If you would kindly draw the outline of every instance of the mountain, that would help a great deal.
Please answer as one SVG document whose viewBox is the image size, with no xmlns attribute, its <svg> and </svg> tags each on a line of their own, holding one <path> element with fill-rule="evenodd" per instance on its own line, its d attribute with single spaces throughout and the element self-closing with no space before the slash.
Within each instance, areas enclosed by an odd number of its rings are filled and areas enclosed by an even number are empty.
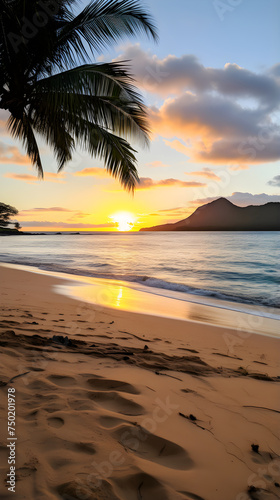
<svg viewBox="0 0 280 500">
<path fill-rule="evenodd" d="M 280 203 L 269 203 L 259 206 L 238 207 L 225 198 L 220 198 L 212 202 L 199 207 L 192 215 L 185 219 L 175 223 L 161 225 L 148 228 L 143 228 L 139 231 L 280 231 Z"/>
</svg>

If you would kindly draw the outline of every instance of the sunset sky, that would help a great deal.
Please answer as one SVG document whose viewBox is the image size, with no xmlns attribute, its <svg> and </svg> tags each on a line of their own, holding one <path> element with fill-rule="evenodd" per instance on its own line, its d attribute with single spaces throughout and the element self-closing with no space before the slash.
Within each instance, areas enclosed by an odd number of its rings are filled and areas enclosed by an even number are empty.
<svg viewBox="0 0 280 500">
<path fill-rule="evenodd" d="M 106 173 L 101 162 L 78 150 L 62 174 L 56 174 L 56 163 L 48 147 L 39 140 L 45 172 L 45 181 L 38 180 L 36 174 L 19 143 L 10 138 L 5 128 L 5 114 L 0 111 L 0 125 L 1 201 L 15 206 L 20 212 L 17 219 L 25 230 L 138 230 L 142 227 L 177 221 L 190 215 L 197 206 L 222 196 L 241 206 L 280 200 L 280 116 L 279 112 L 280 94 L 279 30 L 280 0 L 173 0 L 146 0 L 146 4 L 156 21 L 161 39 L 155 44 L 145 39 L 129 39 L 98 57 L 97 61 L 131 60 L 131 66 L 149 109 L 152 134 L 150 148 L 144 150 L 138 145 L 134 145 L 138 151 L 138 169 L 141 182 L 133 196 L 124 191 L 121 186 Z"/>
</svg>

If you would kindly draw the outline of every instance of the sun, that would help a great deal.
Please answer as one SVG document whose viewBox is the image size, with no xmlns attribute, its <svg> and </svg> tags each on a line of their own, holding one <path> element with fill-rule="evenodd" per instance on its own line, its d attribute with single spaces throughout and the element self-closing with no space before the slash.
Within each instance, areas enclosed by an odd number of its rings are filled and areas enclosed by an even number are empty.
<svg viewBox="0 0 280 500">
<path fill-rule="evenodd" d="M 120 231 L 130 231 L 133 229 L 136 219 L 136 218 L 133 213 L 127 212 L 119 212 L 117 213 L 116 213 L 109 217 L 113 220 L 111 221 L 115 222 L 117 225 L 117 230 Z"/>
</svg>

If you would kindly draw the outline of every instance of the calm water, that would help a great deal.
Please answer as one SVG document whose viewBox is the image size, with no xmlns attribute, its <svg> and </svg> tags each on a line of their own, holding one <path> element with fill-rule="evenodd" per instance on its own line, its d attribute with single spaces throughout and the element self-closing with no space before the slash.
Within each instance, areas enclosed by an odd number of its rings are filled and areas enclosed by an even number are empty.
<svg viewBox="0 0 280 500">
<path fill-rule="evenodd" d="M 26 236 L 0 237 L 0 261 L 35 266 L 45 270 L 127 281 L 131 286 L 154 287 L 152 291 L 168 296 L 171 290 L 203 297 L 211 297 L 249 304 L 256 304 L 280 308 L 280 266 L 279 262 L 280 232 L 274 232 L 189 232 L 185 233 L 120 233 L 68 235 Z"/>
</svg>

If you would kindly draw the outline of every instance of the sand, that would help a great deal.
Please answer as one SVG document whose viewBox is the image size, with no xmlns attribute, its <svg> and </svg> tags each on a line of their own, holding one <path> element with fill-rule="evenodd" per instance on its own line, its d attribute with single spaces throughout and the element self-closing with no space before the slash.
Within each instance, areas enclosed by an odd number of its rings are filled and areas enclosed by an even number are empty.
<svg viewBox="0 0 280 500">
<path fill-rule="evenodd" d="M 0 321 L 0 363 L 1 419 L 0 442 L 0 499 L 69 500 L 237 500 L 280 498 L 280 462 L 279 429 L 280 401 L 279 339 L 187 321 L 175 320 L 96 306 L 55 293 L 53 285 L 64 284 L 61 279 L 0 266 L 1 298 Z M 8 491 L 6 481 L 8 472 L 7 421 L 8 391 L 15 388 L 16 414 L 16 493 Z"/>
</svg>

